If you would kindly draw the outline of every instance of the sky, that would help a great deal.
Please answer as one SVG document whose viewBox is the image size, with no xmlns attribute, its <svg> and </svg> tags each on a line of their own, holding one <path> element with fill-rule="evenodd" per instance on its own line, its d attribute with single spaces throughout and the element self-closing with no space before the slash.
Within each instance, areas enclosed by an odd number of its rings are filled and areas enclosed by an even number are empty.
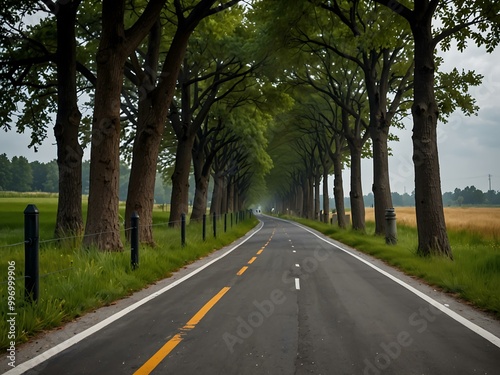
<svg viewBox="0 0 500 375">
<path fill-rule="evenodd" d="M 489 189 L 489 178 L 491 174 L 491 188 L 496 191 L 500 190 L 500 48 L 488 55 L 484 49 L 471 46 L 463 54 L 456 51 L 439 53 L 444 59 L 443 70 L 448 71 L 455 67 L 460 70 L 474 70 L 484 76 L 482 85 L 471 88 L 470 93 L 475 97 L 480 108 L 477 116 L 467 117 L 460 113 L 452 114 L 447 124 L 438 124 L 438 141 L 442 188 L 443 193 L 455 189 L 473 185 L 478 189 L 485 191 Z M 389 160 L 392 191 L 411 194 L 414 188 L 414 178 L 412 157 L 411 129 L 412 125 L 410 118 L 404 130 L 392 130 L 400 138 L 400 142 L 391 142 L 392 155 Z M 0 154 L 6 153 L 9 158 L 16 156 L 24 156 L 30 161 L 48 162 L 56 158 L 56 148 L 51 125 L 48 130 L 49 136 L 36 153 L 27 147 L 30 142 L 29 133 L 19 134 L 14 131 L 6 132 L 0 130 Z M 371 192 L 373 174 L 371 160 L 364 160 L 362 164 L 363 191 L 365 195 Z M 344 171 L 344 188 L 346 197 L 349 191 L 349 169 Z M 87 148 L 84 158 L 89 159 L 90 154 Z M 333 178 L 329 185 L 333 188 Z"/>
</svg>

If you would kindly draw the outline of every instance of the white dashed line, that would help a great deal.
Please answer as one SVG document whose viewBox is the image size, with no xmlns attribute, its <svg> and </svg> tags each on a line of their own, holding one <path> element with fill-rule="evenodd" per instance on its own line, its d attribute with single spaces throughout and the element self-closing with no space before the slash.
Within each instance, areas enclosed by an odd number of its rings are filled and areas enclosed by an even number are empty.
<svg viewBox="0 0 500 375">
<path fill-rule="evenodd" d="M 297 290 L 300 290 L 300 282 L 299 278 L 295 278 L 295 286 Z"/>
</svg>

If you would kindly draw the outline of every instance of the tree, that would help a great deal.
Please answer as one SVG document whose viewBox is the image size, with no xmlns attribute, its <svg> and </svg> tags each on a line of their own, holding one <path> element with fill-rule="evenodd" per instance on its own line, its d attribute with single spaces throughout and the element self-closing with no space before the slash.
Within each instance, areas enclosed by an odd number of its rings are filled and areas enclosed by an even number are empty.
<svg viewBox="0 0 500 375">
<path fill-rule="evenodd" d="M 60 184 L 59 189 L 58 210 L 55 231 L 56 236 L 69 232 L 77 234 L 83 230 L 81 203 L 81 160 L 83 153 L 79 140 L 81 114 L 78 109 L 77 96 L 77 81 L 76 16 L 82 0 L 66 1 L 41 0 L 33 2 L 19 2 L 8 10 L 17 15 L 19 19 L 6 17 L 9 21 L 4 25 L 12 37 L 3 52 L 6 60 L 1 62 L 6 68 L 2 78 L 8 82 L 8 93 L 14 96 L 12 102 L 21 103 L 24 107 L 23 114 L 18 118 L 16 126 L 21 131 L 29 127 L 32 131 L 32 141 L 30 146 L 36 147 L 47 135 L 47 124 L 53 121 L 53 112 L 57 104 L 57 114 L 54 129 L 58 153 L 59 178 Z M 7 118 L 14 109 L 9 106 L 1 111 Z M 33 24 L 33 20 L 27 17 L 35 14 L 35 19 L 39 18 L 38 23 Z"/>
<path fill-rule="evenodd" d="M 11 163 L 9 159 L 5 153 L 4 153 L 0 155 L 0 191 L 5 191 L 10 189 L 12 185 L 12 172 Z"/>
<path fill-rule="evenodd" d="M 19 156 L 21 157 L 14 156 L 11 161 L 11 168 L 12 172 L 11 183 L 11 190 L 21 192 L 28 192 L 32 190 L 33 176 L 31 166 L 28 161 L 24 156 Z"/>
<path fill-rule="evenodd" d="M 165 0 L 150 0 L 139 17 L 129 28 L 125 28 L 125 19 L 126 1 L 102 0 L 102 32 L 96 57 L 97 73 L 92 134 L 89 196 L 87 218 L 83 245 L 88 246 L 94 245 L 103 250 L 121 250 L 123 247 L 120 236 L 120 221 L 118 211 L 120 116 L 120 97 L 122 89 L 125 62 L 145 37 L 158 18 Z"/>
<path fill-rule="evenodd" d="M 369 132 L 372 143 L 373 169 L 373 183 L 372 187 L 375 203 L 375 234 L 385 234 L 385 209 L 392 207 L 391 191 L 389 176 L 388 149 L 389 131 L 399 107 L 412 86 L 413 61 L 410 56 L 409 30 L 405 30 L 403 26 L 395 24 L 396 20 L 383 14 L 383 9 L 377 9 L 377 5 L 370 2 L 354 2 L 336 1 L 321 2 L 318 6 L 337 16 L 328 23 L 337 29 L 335 34 L 323 31 L 319 38 L 308 38 L 308 43 L 313 43 L 324 47 L 343 58 L 348 59 L 358 65 L 363 71 L 370 111 Z M 336 35 L 340 33 L 339 20 L 344 26 L 343 38 L 337 40 Z M 392 33 L 393 28 L 401 29 L 402 33 Z M 379 14 L 374 21 L 373 14 Z M 357 46 L 355 50 L 351 49 L 353 45 Z"/>
<path fill-rule="evenodd" d="M 175 93 L 176 82 L 184 59 L 189 38 L 202 19 L 223 11 L 238 3 L 240 0 L 233 0 L 222 2 L 215 7 L 216 0 L 199 0 L 192 6 L 187 6 L 179 1 L 174 1 L 175 32 L 161 69 L 158 79 L 153 65 L 144 67 L 148 70 L 147 78 L 141 82 L 143 96 L 141 101 L 144 109 L 140 116 L 134 141 L 134 146 L 131 174 L 127 200 L 126 219 L 130 217 L 131 212 L 137 211 L 144 220 L 143 226 L 148 227 L 152 221 L 152 208 L 154 193 L 154 187 L 159 149 L 167 119 L 168 111 Z M 189 146 L 176 156 L 180 163 L 190 163 L 191 148 Z M 172 214 L 180 220 L 180 216 L 183 210 L 187 211 L 184 203 L 186 199 L 182 198 L 182 206 Z M 146 232 L 144 241 L 152 241 L 152 232 Z M 184 195 L 183 190 L 172 188 L 172 195 L 177 194 Z M 179 177 L 179 180 L 185 183 L 185 175 Z M 185 185 L 180 189 L 188 189 Z"/>
<path fill-rule="evenodd" d="M 488 51 L 492 51 L 499 42 L 500 32 L 500 3 L 489 1 L 468 1 L 458 0 L 450 2 L 443 2 L 436 0 L 421 0 L 413 2 L 413 10 L 398 0 L 375 0 L 375 2 L 386 6 L 407 21 L 411 28 L 414 41 L 414 101 L 412 106 L 413 126 L 413 157 L 415 173 L 415 191 L 418 237 L 418 254 L 425 256 L 433 254 L 453 258 L 446 228 L 442 200 L 437 141 L 437 124 L 440 110 L 437 102 L 434 88 L 436 65 L 434 52 L 438 44 L 444 41 L 444 48 L 450 47 L 450 37 L 457 38 L 459 49 L 464 49 L 469 38 L 479 45 L 486 44 Z M 434 17 L 440 20 L 442 27 L 433 30 Z"/>
</svg>

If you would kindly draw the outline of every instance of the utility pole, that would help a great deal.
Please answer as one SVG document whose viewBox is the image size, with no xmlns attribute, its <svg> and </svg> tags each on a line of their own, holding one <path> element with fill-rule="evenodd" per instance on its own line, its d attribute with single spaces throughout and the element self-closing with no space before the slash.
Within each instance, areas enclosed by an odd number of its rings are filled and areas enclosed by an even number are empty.
<svg viewBox="0 0 500 375">
<path fill-rule="evenodd" d="M 491 191 L 492 190 L 491 185 L 491 176 L 492 178 L 491 174 L 488 174 L 489 184 L 489 191 Z"/>
</svg>

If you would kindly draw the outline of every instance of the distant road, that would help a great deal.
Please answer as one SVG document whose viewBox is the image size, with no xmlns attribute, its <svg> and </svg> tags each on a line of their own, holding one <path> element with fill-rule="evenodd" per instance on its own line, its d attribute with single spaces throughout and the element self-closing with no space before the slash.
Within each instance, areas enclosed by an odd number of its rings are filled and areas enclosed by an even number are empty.
<svg viewBox="0 0 500 375">
<path fill-rule="evenodd" d="M 425 300 L 406 284 L 396 281 L 323 237 L 293 223 L 262 216 L 263 227 L 245 242 L 219 260 L 120 317 L 96 332 L 43 361 L 41 356 L 30 363 L 42 362 L 25 372 L 29 374 L 234 374 L 400 374 L 500 374 L 500 339 L 470 323 L 468 327 L 445 313 L 447 308 L 430 299 Z"/>
</svg>

